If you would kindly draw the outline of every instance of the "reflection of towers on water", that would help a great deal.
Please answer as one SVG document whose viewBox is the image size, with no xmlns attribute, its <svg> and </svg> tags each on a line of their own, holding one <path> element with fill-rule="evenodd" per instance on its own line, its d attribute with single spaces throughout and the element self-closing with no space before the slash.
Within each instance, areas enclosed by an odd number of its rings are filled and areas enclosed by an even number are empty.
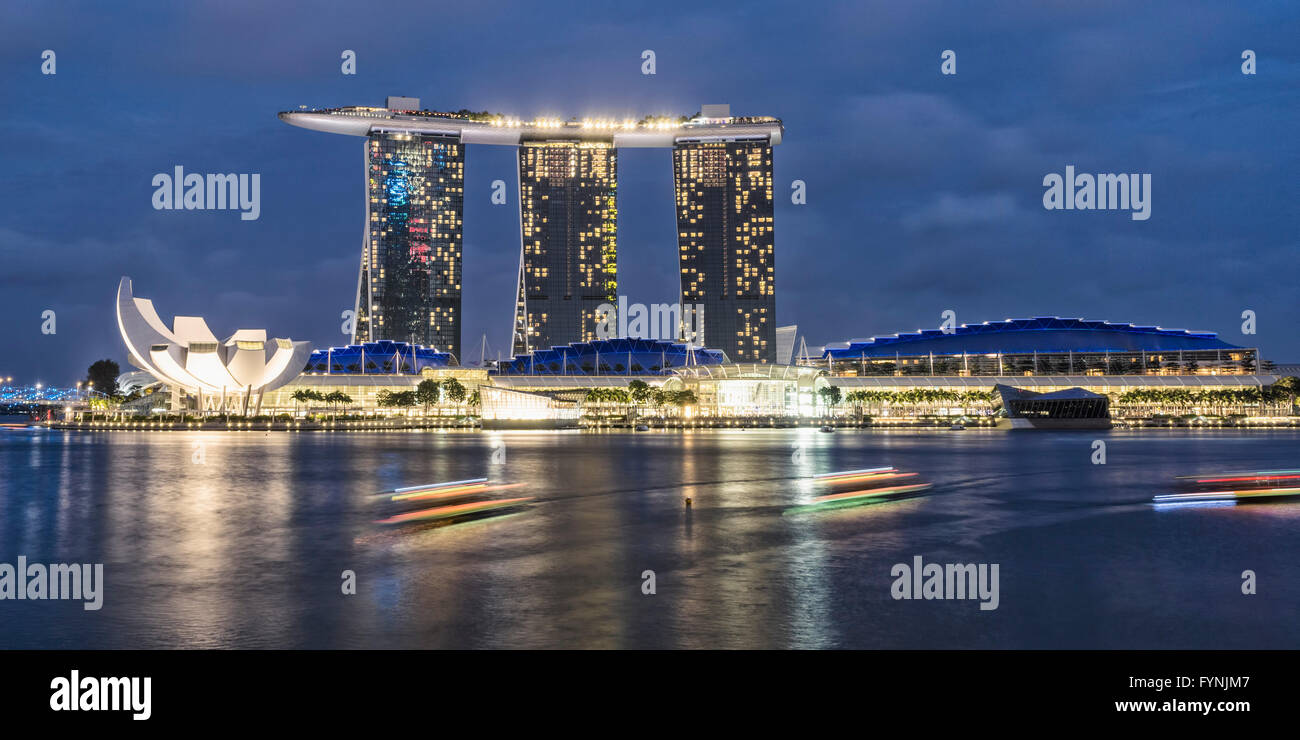
<svg viewBox="0 0 1300 740">
<path fill-rule="evenodd" d="M 596 339 L 599 305 L 617 300 L 617 152 L 610 141 L 572 140 L 523 141 L 518 149 L 521 250 L 512 349 L 516 355 L 530 350 Z"/>
<path fill-rule="evenodd" d="M 387 339 L 431 346 L 460 356 L 461 277 L 464 158 L 464 149 L 457 136 L 372 132 L 366 143 L 367 226 L 358 284 L 354 343 Z"/>
</svg>

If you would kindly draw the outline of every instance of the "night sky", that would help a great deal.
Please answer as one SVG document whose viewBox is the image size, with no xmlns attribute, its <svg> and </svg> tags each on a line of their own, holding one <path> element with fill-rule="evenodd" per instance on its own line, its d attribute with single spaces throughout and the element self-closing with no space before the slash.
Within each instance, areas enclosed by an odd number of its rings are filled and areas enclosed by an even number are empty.
<svg viewBox="0 0 1300 740">
<path fill-rule="evenodd" d="M 363 229 L 362 139 L 287 127 L 275 113 L 300 106 L 382 105 L 386 95 L 410 95 L 434 110 L 489 110 L 528 119 L 539 115 L 626 117 L 693 114 L 705 103 L 730 103 L 734 115 L 778 115 L 787 131 L 775 153 L 777 324 L 797 323 L 810 345 L 939 325 L 946 309 L 962 323 L 1056 314 L 1220 332 L 1228 342 L 1260 347 L 1265 360 L 1300 361 L 1296 330 L 1300 92 L 1300 6 L 1290 3 L 1115 2 L 847 3 L 750 2 L 710 11 L 700 3 L 423 2 L 405 3 L 128 3 L 6 3 L 0 11 L 0 126 L 0 307 L 1 373 L 27 383 L 72 384 L 96 358 L 110 357 L 129 370 L 113 316 L 113 297 L 122 274 L 169 319 L 175 314 L 204 315 L 220 338 L 244 326 L 324 346 L 342 344 L 340 312 L 353 306 Z M 509 147 L 468 149 L 464 223 L 464 363 L 476 362 L 484 332 L 492 355 L 507 353 L 519 252 L 515 152 Z M 644 304 L 678 300 L 670 150 L 620 151 L 620 292 Z M 261 173 L 261 218 L 243 222 L 236 211 L 154 211 L 152 177 L 179 165 L 191 173 Z M 1124 211 L 1045 211 L 1044 175 L 1079 171 L 1152 174 L 1152 218 L 1136 222 Z M 509 205 L 491 205 L 491 182 L 509 183 Z M 807 182 L 807 205 L 790 204 L 791 180 Z M 1242 310 L 1258 314 L 1258 335 L 1241 335 Z M 957 53 L 957 75 L 939 74 L 944 49 Z M 657 75 L 641 75 L 641 52 L 656 51 Z M 357 75 L 339 72 L 344 49 L 357 52 Z M 1240 72 L 1245 48 L 1257 53 L 1257 75 Z M 45 49 L 56 51 L 57 75 L 40 73 Z M 56 311 L 56 334 L 41 333 L 45 310 Z"/>
</svg>

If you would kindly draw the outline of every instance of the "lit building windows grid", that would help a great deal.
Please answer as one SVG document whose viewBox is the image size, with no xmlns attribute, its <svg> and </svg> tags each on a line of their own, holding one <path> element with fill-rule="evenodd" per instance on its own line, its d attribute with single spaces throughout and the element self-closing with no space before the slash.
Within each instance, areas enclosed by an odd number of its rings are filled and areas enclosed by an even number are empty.
<svg viewBox="0 0 1300 740">
<path fill-rule="evenodd" d="M 367 138 L 367 248 L 363 251 L 358 289 L 355 341 L 359 342 L 389 340 L 432 346 L 458 355 L 460 347 L 460 326 L 464 176 L 464 146 L 454 138 L 430 135 L 377 133 Z"/>
<path fill-rule="evenodd" d="M 772 155 L 768 141 L 679 143 L 674 149 L 674 182 L 677 213 L 682 302 L 704 305 L 704 345 L 723 348 L 737 361 L 775 362 L 775 308 Z"/>
<path fill-rule="evenodd" d="M 532 349 L 595 339 L 600 304 L 617 301 L 617 150 L 603 142 L 537 141 L 523 143 L 519 150 L 520 188 L 521 258 L 513 350 L 517 355 Z"/>
</svg>

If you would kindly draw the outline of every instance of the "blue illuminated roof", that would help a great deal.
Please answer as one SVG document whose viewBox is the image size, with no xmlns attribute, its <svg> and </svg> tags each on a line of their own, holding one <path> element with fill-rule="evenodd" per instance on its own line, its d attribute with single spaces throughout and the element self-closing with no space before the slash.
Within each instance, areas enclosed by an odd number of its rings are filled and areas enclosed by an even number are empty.
<svg viewBox="0 0 1300 740">
<path fill-rule="evenodd" d="M 425 368 L 442 368 L 455 364 L 453 355 L 447 352 L 439 352 L 435 348 L 387 340 L 312 351 L 304 372 L 339 374 L 417 374 Z"/>
<path fill-rule="evenodd" d="M 1015 354 L 1083 352 L 1149 352 L 1190 350 L 1241 349 L 1219 339 L 1215 333 L 1058 317 L 1038 317 L 962 325 L 946 334 L 941 329 L 929 329 L 916 332 L 851 341 L 826 348 L 822 356 L 834 359 L 855 359 L 870 357 L 977 354 Z"/>
<path fill-rule="evenodd" d="M 574 343 L 516 356 L 508 361 L 502 362 L 497 373 L 511 375 L 650 375 L 670 373 L 673 368 L 691 365 L 716 365 L 726 362 L 725 354 L 718 350 L 689 347 L 685 344 L 659 340 L 628 338 L 618 338 Z"/>
</svg>

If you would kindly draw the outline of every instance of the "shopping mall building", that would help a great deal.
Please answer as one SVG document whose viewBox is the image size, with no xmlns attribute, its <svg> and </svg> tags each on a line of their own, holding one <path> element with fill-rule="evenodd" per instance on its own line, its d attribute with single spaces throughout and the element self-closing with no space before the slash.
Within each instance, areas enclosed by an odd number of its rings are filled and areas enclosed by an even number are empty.
<svg viewBox="0 0 1300 740">
<path fill-rule="evenodd" d="M 601 363 L 603 373 L 582 372 L 574 355 L 550 350 L 544 356 L 522 356 L 489 378 L 491 383 L 518 391 L 559 394 L 603 387 L 624 388 L 636 378 L 665 391 L 690 390 L 697 400 L 690 413 L 705 417 L 787 417 L 856 413 L 852 400 L 875 399 L 871 412 L 885 416 L 922 413 L 961 414 L 971 410 L 970 398 L 981 398 L 986 411 L 998 384 L 1042 393 L 1080 388 L 1118 398 L 1136 389 L 1257 390 L 1276 382 L 1279 376 L 1262 367 L 1256 349 L 1229 344 L 1212 333 L 1098 321 L 1041 317 L 958 326 L 949 331 L 929 330 L 844 342 L 826 347 L 818 356 L 799 358 L 792 364 L 730 363 L 711 352 L 695 350 L 693 359 L 680 355 L 676 361 L 654 363 L 637 355 L 619 367 Z M 840 403 L 828 409 L 822 389 L 839 388 Z M 619 354 L 606 349 L 605 360 Z M 926 400 L 907 404 L 909 397 Z"/>
<path fill-rule="evenodd" d="M 990 413 L 995 385 L 1042 393 L 1081 388 L 1121 403 L 1139 390 L 1184 390 L 1179 399 L 1208 398 L 1206 391 L 1231 391 L 1236 413 L 1265 414 L 1262 391 L 1280 378 L 1253 348 L 1232 345 L 1212 333 L 1079 319 L 1041 317 L 964 325 L 948 330 L 925 330 L 828 345 L 819 354 L 796 357 L 785 363 L 732 362 L 722 351 L 668 341 L 625 338 L 580 342 L 528 352 L 488 367 L 462 367 L 453 354 L 403 342 L 381 341 L 311 351 L 302 373 L 287 382 L 269 383 L 259 394 L 260 414 L 309 413 L 325 408 L 320 402 L 304 401 L 304 390 L 323 397 L 335 392 L 347 400 L 328 403 L 331 412 L 364 415 L 414 412 L 382 405 L 383 392 L 413 391 L 424 379 L 455 380 L 466 390 L 465 400 L 438 404 L 436 414 L 479 415 L 486 421 L 573 419 L 614 410 L 646 417 L 732 418 L 761 417 L 773 419 L 865 413 L 875 417 Z M 171 352 L 183 366 L 190 351 L 183 337 L 174 337 Z M 627 393 L 635 380 L 654 391 L 635 400 Z M 166 374 L 157 379 L 171 386 Z"/>
</svg>

